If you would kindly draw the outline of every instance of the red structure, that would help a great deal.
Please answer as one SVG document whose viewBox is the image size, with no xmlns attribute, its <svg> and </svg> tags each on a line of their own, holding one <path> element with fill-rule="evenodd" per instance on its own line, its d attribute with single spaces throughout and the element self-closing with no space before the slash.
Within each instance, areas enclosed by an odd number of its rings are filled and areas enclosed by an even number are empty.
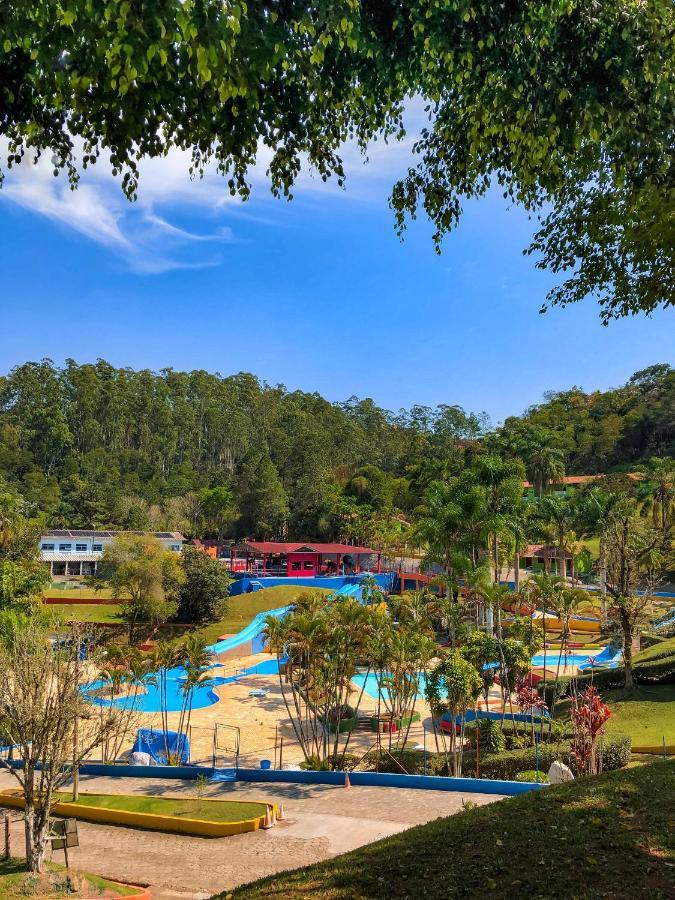
<svg viewBox="0 0 675 900">
<path fill-rule="evenodd" d="M 262 576 L 315 577 L 319 576 L 355 574 L 362 572 L 381 572 L 381 552 L 371 548 L 337 543 L 298 543 L 255 541 L 249 541 L 232 546 L 230 553 L 230 569 L 234 572 L 249 573 Z"/>
</svg>

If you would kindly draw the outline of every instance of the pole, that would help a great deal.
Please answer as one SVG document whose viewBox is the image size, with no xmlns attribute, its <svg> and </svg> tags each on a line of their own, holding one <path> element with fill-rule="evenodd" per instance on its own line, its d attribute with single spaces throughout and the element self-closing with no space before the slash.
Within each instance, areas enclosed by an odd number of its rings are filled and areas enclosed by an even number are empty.
<svg viewBox="0 0 675 900">
<path fill-rule="evenodd" d="M 5 844 L 4 855 L 6 860 L 9 860 L 11 857 L 11 838 L 10 821 L 9 814 L 5 812 L 4 819 L 4 824 Z"/>
<path fill-rule="evenodd" d="M 476 778 L 480 778 L 480 721 L 477 716 L 476 721 L 477 725 L 475 730 L 476 736 Z"/>
<path fill-rule="evenodd" d="M 79 766 L 78 762 L 79 724 L 79 719 L 76 708 L 73 726 L 73 780 L 72 799 L 76 803 L 79 799 Z M 79 685 L 79 675 L 80 647 L 76 639 L 76 629 L 73 625 L 73 645 L 76 656 L 75 667 L 75 683 Z M 68 867 L 67 856 L 66 850 L 66 867 Z"/>
<path fill-rule="evenodd" d="M 283 757 L 283 743 L 284 739 L 283 735 L 284 734 L 280 735 L 279 758 L 279 769 L 282 769 Z"/>
</svg>

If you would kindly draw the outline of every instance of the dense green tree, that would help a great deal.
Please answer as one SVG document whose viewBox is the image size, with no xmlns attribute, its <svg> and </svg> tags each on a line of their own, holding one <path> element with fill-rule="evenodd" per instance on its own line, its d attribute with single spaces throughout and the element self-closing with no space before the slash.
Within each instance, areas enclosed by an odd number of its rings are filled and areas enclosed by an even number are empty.
<svg viewBox="0 0 675 900">
<path fill-rule="evenodd" d="M 190 546 L 185 546 L 181 555 L 181 563 L 184 575 L 184 580 L 177 589 L 178 618 L 186 622 L 218 621 L 224 615 L 226 608 L 230 579 L 222 562 L 209 556 L 201 550 Z"/>
<path fill-rule="evenodd" d="M 134 534 L 122 534 L 106 545 L 97 569 L 97 574 L 89 580 L 97 588 L 109 588 L 114 598 L 123 601 L 123 614 L 129 625 L 129 643 L 133 643 L 137 623 L 146 622 L 157 625 L 171 618 L 177 612 L 176 594 L 185 577 L 178 554 L 164 549 L 163 545 L 155 539 L 147 536 Z"/>
<path fill-rule="evenodd" d="M 34 8 L 15 0 L 4 4 L 0 26 L 0 127 L 8 140 L 5 158 L 9 168 L 28 154 L 49 153 L 56 171 L 66 166 L 71 180 L 104 155 L 129 198 L 137 195 L 140 159 L 163 156 L 173 146 L 191 152 L 190 172 L 198 172 L 212 159 L 233 192 L 248 196 L 247 174 L 263 146 L 270 157 L 267 171 L 274 191 L 289 194 L 305 158 L 323 179 L 344 174 L 338 148 L 350 137 L 363 146 L 373 137 L 401 135 L 405 99 L 419 95 L 426 102 L 430 121 L 413 147 L 419 161 L 395 187 L 391 199 L 399 227 L 422 206 L 435 225 L 437 241 L 459 221 L 464 200 L 486 194 L 492 184 L 529 210 L 552 209 L 533 248 L 545 244 L 541 264 L 576 272 L 550 301 L 563 304 L 595 292 L 609 317 L 673 302 L 672 252 L 673 164 L 672 158 L 673 10 L 669 0 L 610 0 L 596 5 L 554 1 L 511 4 L 380 0 L 271 4 L 222 3 L 217 0 L 159 0 L 154 4 L 46 0 Z"/>
</svg>

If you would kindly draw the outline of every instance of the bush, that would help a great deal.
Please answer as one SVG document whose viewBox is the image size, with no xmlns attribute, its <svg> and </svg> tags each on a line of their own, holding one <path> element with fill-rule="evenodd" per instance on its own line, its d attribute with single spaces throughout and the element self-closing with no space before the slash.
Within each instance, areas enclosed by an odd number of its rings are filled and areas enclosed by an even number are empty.
<svg viewBox="0 0 675 900">
<path fill-rule="evenodd" d="M 537 764 L 537 755 L 534 746 L 523 750 L 514 750 L 495 755 L 481 756 L 481 777 L 493 779 L 513 780 L 519 772 L 536 770 Z M 630 761 L 631 751 L 630 737 L 623 734 L 613 733 L 605 736 L 601 749 L 602 771 L 609 771 L 624 767 Z M 576 765 L 570 753 L 570 745 L 567 740 L 558 744 L 539 744 L 539 771 L 547 772 L 552 762 L 559 760 L 570 766 L 573 772 L 577 772 Z M 464 753 L 464 774 L 470 777 L 476 772 L 476 750 L 471 750 Z"/>
<path fill-rule="evenodd" d="M 603 740 L 601 756 L 602 764 L 602 771 L 610 771 L 622 768 L 627 765 L 631 758 L 631 739 L 629 735 L 616 732 L 605 736 Z"/>
<path fill-rule="evenodd" d="M 658 642 L 634 655 L 634 664 L 641 664 L 647 661 L 652 661 L 669 657 L 675 657 L 675 640 L 671 639 L 667 639 Z"/>
<path fill-rule="evenodd" d="M 538 783 L 548 783 L 549 781 L 548 775 L 540 771 L 531 770 L 516 773 L 515 780 L 519 782 Z"/>
<path fill-rule="evenodd" d="M 634 668 L 634 678 L 637 683 L 644 684 L 671 684 L 675 683 L 675 654 L 667 657 L 638 663 Z"/>
<path fill-rule="evenodd" d="M 486 754 L 503 753 L 506 749 L 506 741 L 504 732 L 499 721 L 491 719 L 479 719 L 473 730 L 473 734 L 474 744 L 477 736 L 476 731 L 480 736 L 480 744 L 481 752 Z"/>
</svg>

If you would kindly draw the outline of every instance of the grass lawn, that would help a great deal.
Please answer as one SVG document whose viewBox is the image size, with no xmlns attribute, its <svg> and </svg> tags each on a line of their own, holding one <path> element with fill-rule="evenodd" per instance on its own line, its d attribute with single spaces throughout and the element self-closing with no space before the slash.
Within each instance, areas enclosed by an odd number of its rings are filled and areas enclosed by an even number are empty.
<svg viewBox="0 0 675 900">
<path fill-rule="evenodd" d="M 63 597 L 64 600 L 82 598 L 111 599 L 113 593 L 108 589 L 103 589 L 96 591 L 92 588 L 84 585 L 79 588 L 63 588 L 60 583 L 53 583 L 48 588 L 43 589 L 43 595 L 51 597 Z"/>
<path fill-rule="evenodd" d="M 257 614 L 286 605 L 293 601 L 307 589 L 297 585 L 282 585 L 261 590 L 253 593 L 240 595 L 229 599 L 227 614 L 219 621 L 199 628 L 198 633 L 208 643 L 213 643 L 221 634 L 234 634 L 247 625 Z M 121 604 L 60 604 L 49 604 L 48 609 L 64 623 L 75 622 L 107 624 L 115 624 L 126 627 L 121 615 Z M 186 629 L 173 627 L 170 623 L 161 628 L 155 637 L 164 638 L 184 633 Z M 151 632 L 150 626 L 139 625 L 137 631 L 138 640 Z M 115 638 L 124 641 L 125 637 L 123 632 Z M 325 589 L 318 589 L 325 593 L 331 593 Z"/>
<path fill-rule="evenodd" d="M 607 732 L 616 732 L 628 734 L 635 746 L 647 746 L 660 745 L 665 735 L 667 744 L 675 744 L 675 685 L 656 685 L 636 685 L 633 691 L 628 693 L 621 689 L 602 691 L 602 697 L 613 713 L 606 725 Z M 565 718 L 569 715 L 570 699 L 557 702 L 555 712 L 555 718 Z"/>
<path fill-rule="evenodd" d="M 227 614 L 219 621 L 208 625 L 199 630 L 199 634 L 209 643 L 214 642 L 222 634 L 235 634 L 248 624 L 258 613 L 263 612 L 290 604 L 309 589 L 296 585 L 282 585 L 263 589 L 257 592 L 239 595 L 229 599 Z M 327 595 L 331 592 L 326 589 L 311 588 L 314 590 L 319 590 Z"/>
<path fill-rule="evenodd" d="M 632 692 L 628 694 L 621 690 L 607 691 L 603 693 L 603 698 L 614 713 L 607 723 L 607 732 L 622 732 L 631 735 L 633 745 L 644 746 L 660 745 L 665 735 L 667 745 L 675 744 L 675 685 L 637 685 Z"/>
<path fill-rule="evenodd" d="M 98 897 L 109 897 L 128 896 L 139 893 L 137 889 L 86 873 L 82 873 L 71 870 L 67 872 L 65 868 L 54 863 L 46 863 L 44 873 L 40 875 L 29 874 L 25 870 L 25 860 L 16 858 L 0 861 L 0 898 L 39 898 L 43 900 L 47 898 L 79 897 L 88 900 Z"/>
<path fill-rule="evenodd" d="M 50 604 L 45 608 L 52 613 L 63 623 L 77 622 L 94 623 L 110 623 L 123 624 L 123 620 L 120 618 L 121 604 L 107 604 L 93 605 L 61 603 L 57 604 Z"/>
<path fill-rule="evenodd" d="M 84 794 L 80 794 L 78 805 L 184 818 L 207 820 L 214 822 L 234 822 L 258 817 L 265 814 L 265 804 L 252 802 L 219 801 L 179 798 L 172 798 L 136 795 Z M 65 802 L 72 802 L 70 793 L 61 793 L 59 799 Z"/>
<path fill-rule="evenodd" d="M 255 900 L 372 900 L 376 898 L 426 898 L 430 900 L 463 897 L 495 897 L 519 900 L 524 897 L 554 897 L 567 900 L 621 897 L 653 899 L 672 896 L 675 855 L 675 831 L 672 827 L 672 799 L 675 793 L 675 762 L 659 761 L 652 764 L 623 770 L 529 793 L 419 826 L 322 863 L 267 878 L 217 897 Z"/>
</svg>

